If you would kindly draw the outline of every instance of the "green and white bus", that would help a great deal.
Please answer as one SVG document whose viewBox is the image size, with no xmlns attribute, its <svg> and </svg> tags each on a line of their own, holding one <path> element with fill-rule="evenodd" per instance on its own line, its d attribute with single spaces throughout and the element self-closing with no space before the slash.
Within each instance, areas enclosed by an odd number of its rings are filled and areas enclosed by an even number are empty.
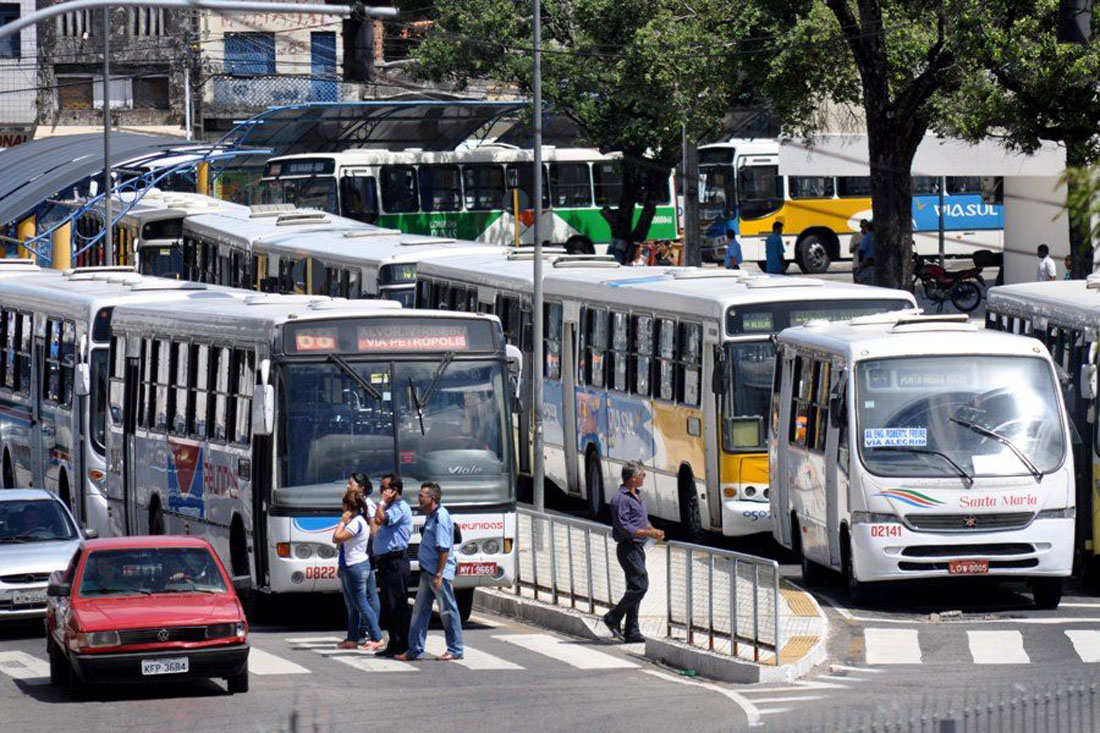
<svg viewBox="0 0 1100 733">
<path fill-rule="evenodd" d="M 532 243 L 534 230 L 532 203 L 532 151 L 492 142 L 469 150 L 430 152 L 413 149 L 394 151 L 367 149 L 276 157 L 265 164 L 261 195 L 263 203 L 289 203 L 301 208 L 313 208 L 404 232 L 498 244 Z M 618 203 L 622 182 L 618 153 L 604 154 L 592 148 L 557 148 L 546 145 L 543 152 L 543 229 L 546 239 L 576 253 L 591 253 L 611 241 L 610 227 L 600 210 Z M 662 192 L 648 235 L 651 240 L 676 238 L 678 227 L 674 183 L 671 170 L 667 190 Z"/>
</svg>

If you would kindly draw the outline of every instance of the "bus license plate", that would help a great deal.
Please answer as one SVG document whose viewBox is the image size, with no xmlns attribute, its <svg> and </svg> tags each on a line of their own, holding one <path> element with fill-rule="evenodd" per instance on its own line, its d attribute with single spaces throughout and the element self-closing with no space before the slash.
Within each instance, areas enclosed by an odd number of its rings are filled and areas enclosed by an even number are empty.
<svg viewBox="0 0 1100 733">
<path fill-rule="evenodd" d="M 38 605 L 44 605 L 47 601 L 46 589 L 39 590 L 21 591 L 13 591 L 12 596 L 12 606 Z"/>
<path fill-rule="evenodd" d="M 485 562 L 487 563 L 460 563 L 458 566 L 458 576 L 492 576 L 496 574 L 498 567 L 497 563 Z"/>
<path fill-rule="evenodd" d="M 968 560 L 955 560 L 949 561 L 948 566 L 949 574 L 970 575 L 974 575 L 987 574 L 989 569 L 989 559 L 970 559 Z"/>
<path fill-rule="evenodd" d="M 182 657 L 178 658 L 156 659 L 143 659 L 141 662 L 142 674 L 147 676 L 152 675 L 156 675 L 186 673 L 189 671 L 189 661 L 187 657 Z"/>
</svg>

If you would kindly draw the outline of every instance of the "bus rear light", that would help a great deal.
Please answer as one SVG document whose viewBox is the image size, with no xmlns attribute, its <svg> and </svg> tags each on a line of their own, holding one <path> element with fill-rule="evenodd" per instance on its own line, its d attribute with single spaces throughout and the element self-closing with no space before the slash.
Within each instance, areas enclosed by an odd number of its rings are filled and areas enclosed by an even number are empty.
<svg viewBox="0 0 1100 733">
<path fill-rule="evenodd" d="M 283 558 L 291 558 L 291 550 L 290 543 L 276 543 L 276 550 L 278 557 Z"/>
<path fill-rule="evenodd" d="M 504 538 L 503 549 L 504 554 L 509 554 L 512 552 L 513 544 L 513 538 Z"/>
</svg>

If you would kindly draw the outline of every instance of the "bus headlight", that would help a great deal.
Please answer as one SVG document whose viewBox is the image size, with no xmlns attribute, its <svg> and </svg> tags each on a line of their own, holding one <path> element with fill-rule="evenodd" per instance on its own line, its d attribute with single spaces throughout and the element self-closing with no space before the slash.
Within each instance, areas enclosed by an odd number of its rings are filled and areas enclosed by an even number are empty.
<svg viewBox="0 0 1100 733">
<path fill-rule="evenodd" d="M 1037 513 L 1036 519 L 1075 518 L 1075 507 L 1065 507 L 1067 508 L 1053 509 L 1044 509 Z"/>
<path fill-rule="evenodd" d="M 497 554 L 500 549 L 500 542 L 494 539 L 490 539 L 482 542 L 482 551 L 486 554 Z"/>
<path fill-rule="evenodd" d="M 337 548 L 327 545 L 321 544 L 317 546 L 316 551 L 319 558 L 326 559 L 330 559 L 336 556 L 337 552 Z"/>
<path fill-rule="evenodd" d="M 853 524 L 895 523 L 900 523 L 900 519 L 896 515 L 884 513 L 866 512 L 854 511 L 851 514 Z"/>
<path fill-rule="evenodd" d="M 464 543 L 460 550 L 460 552 L 465 555 L 475 555 L 478 551 L 478 545 L 476 541 L 471 541 Z"/>
<path fill-rule="evenodd" d="M 294 546 L 294 554 L 297 559 L 307 559 L 313 556 L 313 552 L 312 545 L 305 543 L 296 543 Z"/>
</svg>

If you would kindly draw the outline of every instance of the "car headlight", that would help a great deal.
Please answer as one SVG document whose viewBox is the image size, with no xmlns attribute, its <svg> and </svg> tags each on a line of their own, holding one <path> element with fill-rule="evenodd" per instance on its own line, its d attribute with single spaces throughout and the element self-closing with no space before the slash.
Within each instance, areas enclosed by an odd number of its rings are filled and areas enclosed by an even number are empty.
<svg viewBox="0 0 1100 733">
<path fill-rule="evenodd" d="M 294 553 L 296 558 L 301 559 L 307 559 L 313 556 L 313 551 L 312 545 L 305 543 L 296 543 L 294 546 Z"/>
<path fill-rule="evenodd" d="M 212 639 L 231 638 L 229 637 L 243 638 L 246 632 L 245 625 L 241 622 L 231 622 L 227 623 L 212 624 L 207 627 L 207 638 Z"/>
<path fill-rule="evenodd" d="M 465 555 L 475 555 L 478 551 L 478 546 L 477 542 L 473 541 L 465 542 L 461 548 L 460 547 L 460 552 Z"/>
<path fill-rule="evenodd" d="M 316 551 L 319 558 L 326 559 L 330 559 L 336 556 L 337 550 L 335 547 L 321 544 L 317 546 Z"/>
<path fill-rule="evenodd" d="M 490 539 L 483 541 L 481 546 L 484 554 L 497 554 L 500 549 L 500 544 L 498 540 L 494 539 Z"/>
<path fill-rule="evenodd" d="M 76 639 L 78 648 L 101 648 L 118 646 L 121 644 L 119 635 L 117 631 L 99 631 L 99 632 L 78 633 Z"/>
<path fill-rule="evenodd" d="M 1065 507 L 1067 508 L 1053 509 L 1046 509 L 1042 510 L 1036 515 L 1036 519 L 1075 518 L 1075 507 Z"/>
</svg>

